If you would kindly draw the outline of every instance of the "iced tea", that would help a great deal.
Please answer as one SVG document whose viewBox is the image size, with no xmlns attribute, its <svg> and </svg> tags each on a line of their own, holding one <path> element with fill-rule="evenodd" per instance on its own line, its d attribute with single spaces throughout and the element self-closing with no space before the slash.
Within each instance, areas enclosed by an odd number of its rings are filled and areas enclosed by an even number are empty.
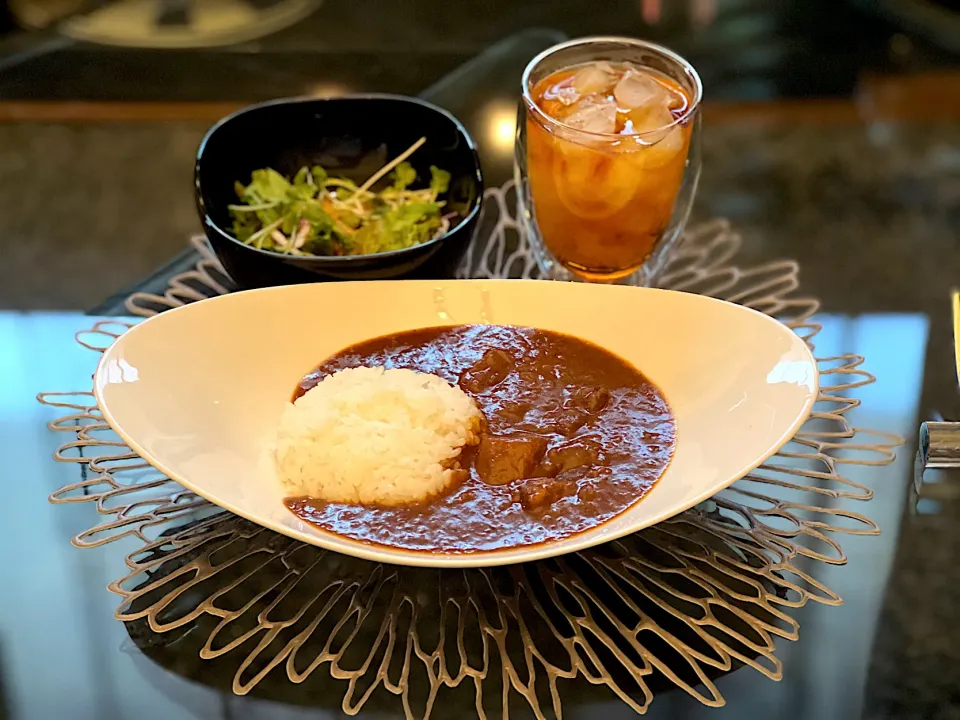
<svg viewBox="0 0 960 720">
<path fill-rule="evenodd" d="M 630 275 L 643 265 L 657 247 L 668 228 L 683 179 L 692 130 L 690 94 L 674 80 L 654 70 L 625 62 L 592 62 L 552 72 L 530 88 L 530 97 L 538 110 L 527 113 L 527 170 L 537 225 L 546 247 L 564 267 L 587 280 L 610 281 Z"/>
</svg>

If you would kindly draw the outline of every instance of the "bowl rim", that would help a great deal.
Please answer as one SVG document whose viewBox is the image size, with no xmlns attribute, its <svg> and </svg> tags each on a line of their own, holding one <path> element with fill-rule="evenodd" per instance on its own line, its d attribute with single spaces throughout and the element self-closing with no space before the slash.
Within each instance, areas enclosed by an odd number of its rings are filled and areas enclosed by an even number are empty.
<svg viewBox="0 0 960 720">
<path fill-rule="evenodd" d="M 480 160 L 475 141 L 458 118 L 445 109 L 421 98 L 389 93 L 355 93 L 327 98 L 311 96 L 301 96 L 273 99 L 245 106 L 223 117 L 207 130 L 197 149 L 194 170 L 194 190 L 196 205 L 203 224 L 237 246 L 264 256 L 284 261 L 293 260 L 299 263 L 354 263 L 372 259 L 388 259 L 441 244 L 463 228 L 468 226 L 480 214 L 485 188 Z M 200 169 L 207 143 L 219 129 L 242 115 L 280 105 L 295 105 L 313 103 L 322 104 L 353 100 L 385 100 L 416 104 L 446 117 L 464 139 L 472 155 L 474 163 L 474 176 L 479 186 L 471 211 L 445 233 L 424 243 L 401 249 L 361 255 L 339 256 L 287 256 L 245 244 L 217 224 L 211 217 L 201 189 Z"/>
</svg>

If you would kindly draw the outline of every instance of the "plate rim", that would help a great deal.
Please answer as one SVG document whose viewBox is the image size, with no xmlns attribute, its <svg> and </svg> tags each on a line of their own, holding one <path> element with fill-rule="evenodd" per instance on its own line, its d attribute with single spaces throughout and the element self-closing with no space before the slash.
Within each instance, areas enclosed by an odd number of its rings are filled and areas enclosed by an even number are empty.
<svg viewBox="0 0 960 720">
<path fill-rule="evenodd" d="M 647 517 L 641 522 L 604 535 L 603 530 L 613 520 L 643 501 L 643 497 L 620 513 L 592 528 L 564 538 L 527 546 L 516 546 L 497 550 L 460 553 L 417 551 L 363 542 L 312 525 L 310 531 L 299 530 L 269 521 L 230 503 L 215 499 L 197 485 L 150 456 L 139 443 L 125 433 L 108 408 L 102 394 L 102 374 L 111 354 L 124 338 L 156 320 L 199 304 L 224 301 L 233 295 L 276 292 L 288 288 L 303 288 L 305 285 L 287 285 L 240 291 L 200 300 L 156 314 L 132 326 L 102 352 L 93 375 L 93 393 L 103 419 L 138 457 L 168 478 L 222 509 L 267 529 L 327 551 L 385 564 L 447 569 L 494 567 L 532 562 L 579 552 L 643 530 L 672 518 L 713 497 L 750 473 L 780 451 L 807 421 L 819 396 L 820 374 L 818 363 L 808 343 L 791 328 L 773 317 L 753 308 L 706 295 L 662 288 L 614 286 L 634 292 L 693 296 L 708 302 L 730 305 L 759 317 L 787 333 L 802 346 L 806 359 L 814 370 L 812 387 L 800 411 L 782 434 L 766 451 L 746 465 L 743 471 L 717 485 L 713 485 L 670 511 Z M 339 282 L 334 285 L 426 285 L 449 284 L 500 285 L 549 281 L 521 279 L 448 279 L 444 280 L 395 280 Z M 553 549 L 559 542 L 571 545 L 558 552 Z M 330 286 L 330 283 L 308 283 L 307 286 Z M 661 481 L 662 473 L 653 488 Z"/>
</svg>

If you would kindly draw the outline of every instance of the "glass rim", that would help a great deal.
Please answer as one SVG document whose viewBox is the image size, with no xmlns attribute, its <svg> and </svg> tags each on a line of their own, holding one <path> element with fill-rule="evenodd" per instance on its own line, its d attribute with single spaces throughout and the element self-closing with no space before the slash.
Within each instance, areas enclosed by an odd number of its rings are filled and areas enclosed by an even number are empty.
<svg viewBox="0 0 960 720">
<path fill-rule="evenodd" d="M 640 138 L 661 133 L 674 127 L 683 124 L 695 115 L 699 108 L 702 98 L 702 82 L 698 73 L 691 63 L 677 53 L 659 44 L 639 39 L 620 36 L 590 36 L 569 40 L 546 49 L 531 59 L 525 68 L 522 77 L 522 96 L 525 104 L 540 121 L 586 137 L 601 138 L 611 141 L 615 139 Z M 530 95 L 530 75 L 537 66 L 551 56 L 561 51 L 579 46 L 605 42 L 643 48 L 661 56 L 683 69 L 693 83 L 694 92 L 689 105 L 680 116 L 668 124 L 652 129 L 626 135 L 618 133 L 600 133 L 583 130 L 568 125 L 544 112 Z"/>
</svg>

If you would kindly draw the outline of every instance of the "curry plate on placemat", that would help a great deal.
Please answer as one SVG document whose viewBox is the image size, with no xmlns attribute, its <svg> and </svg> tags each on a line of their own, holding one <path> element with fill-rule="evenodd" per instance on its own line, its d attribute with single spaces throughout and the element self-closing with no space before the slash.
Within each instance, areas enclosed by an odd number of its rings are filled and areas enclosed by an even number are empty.
<svg viewBox="0 0 960 720">
<path fill-rule="evenodd" d="M 806 420 L 817 394 L 817 365 L 802 339 L 772 318 L 747 308 L 698 295 L 653 289 L 527 281 L 407 281 L 290 286 L 222 296 L 156 316 L 127 332 L 102 356 L 94 388 L 105 419 L 136 452 L 165 474 L 226 509 L 292 537 L 349 555 L 401 564 L 440 566 L 485 566 L 533 560 L 586 548 L 652 525 L 709 498 L 775 453 Z M 439 375 L 447 390 L 466 389 L 488 417 L 475 459 L 443 470 L 463 474 L 456 484 L 433 491 L 439 495 L 402 513 L 389 506 L 415 500 L 395 495 L 344 495 L 336 488 L 322 520 L 286 503 L 292 475 L 306 488 L 310 468 L 284 469 L 277 435 L 298 384 L 320 363 L 348 347 L 377 337 L 437 326 L 477 325 L 533 328 L 590 344 L 593 365 L 612 352 L 620 383 L 639 383 L 638 395 L 614 386 L 595 408 L 587 397 L 576 424 L 561 416 L 552 434 L 522 424 L 527 407 L 513 420 L 490 409 L 516 382 L 536 385 L 538 395 L 549 397 L 551 384 L 544 376 L 524 377 L 523 354 L 540 352 L 522 337 L 495 350 L 519 363 L 519 370 L 490 368 L 488 351 L 424 368 Z M 505 478 L 483 468 L 487 440 L 510 444 L 520 436 L 542 438 L 538 454 L 518 476 Z M 396 533 L 449 533 L 456 523 L 462 533 L 474 527 L 479 537 L 474 544 L 400 542 Z M 556 391 L 564 408 L 577 403 L 578 382 L 601 383 L 580 367 Z M 555 353 L 551 372 L 560 379 L 577 346 L 569 344 L 541 350 Z M 408 355 L 367 362 L 354 354 L 345 364 L 413 368 Z M 395 534 L 370 534 L 371 518 L 386 512 Z M 468 495 L 497 495 L 477 517 L 467 511 L 481 501 L 449 501 Z M 488 529 L 504 523 L 516 530 L 512 541 L 497 544 Z M 544 485 L 554 501 L 546 507 L 531 498 L 531 488 Z M 593 444 L 608 461 L 572 459 Z M 353 459 L 375 456 L 380 438 L 373 438 Z M 607 505 L 583 492 L 617 494 Z M 371 515 L 357 510 L 371 501 L 382 507 Z M 617 465 L 618 453 L 636 457 L 631 465 Z M 440 354 L 457 355 L 448 337 Z M 625 485 L 627 477 L 646 477 L 645 484 Z M 304 314 L 304 308 L 329 308 L 328 312 Z"/>
</svg>

